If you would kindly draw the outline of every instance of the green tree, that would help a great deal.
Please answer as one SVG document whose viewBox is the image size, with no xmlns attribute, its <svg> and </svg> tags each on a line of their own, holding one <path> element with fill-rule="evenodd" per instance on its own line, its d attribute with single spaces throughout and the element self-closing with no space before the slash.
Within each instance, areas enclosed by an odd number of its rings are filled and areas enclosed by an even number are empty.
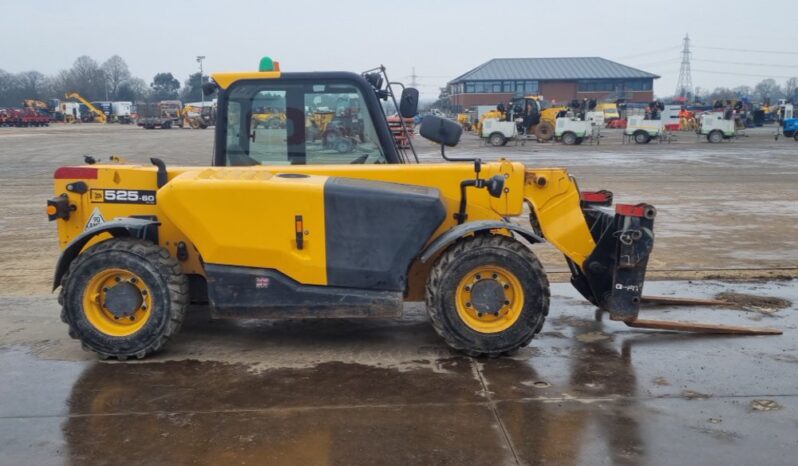
<svg viewBox="0 0 798 466">
<path fill-rule="evenodd" d="M 182 93 L 182 97 L 185 102 L 194 102 L 202 100 L 202 84 L 209 82 L 209 77 L 205 74 L 200 80 L 200 73 L 198 72 L 189 76 L 185 83 Z"/>
<path fill-rule="evenodd" d="M 152 98 L 156 100 L 173 100 L 178 98 L 178 92 L 180 88 L 180 83 L 171 73 L 165 72 L 163 73 L 159 73 L 155 75 L 150 86 L 153 92 Z"/>
</svg>

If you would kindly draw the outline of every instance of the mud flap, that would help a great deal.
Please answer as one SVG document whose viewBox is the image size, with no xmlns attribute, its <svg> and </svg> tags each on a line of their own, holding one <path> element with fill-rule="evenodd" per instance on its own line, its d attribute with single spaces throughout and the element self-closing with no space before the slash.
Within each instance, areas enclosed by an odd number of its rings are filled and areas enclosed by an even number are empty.
<svg viewBox="0 0 798 466">
<path fill-rule="evenodd" d="M 572 273 L 571 281 L 575 288 L 593 304 L 610 313 L 612 320 L 632 321 L 636 319 L 639 312 L 643 287 L 648 259 L 654 244 L 653 222 L 657 212 L 653 206 L 646 204 L 631 205 L 617 204 L 614 212 L 599 205 L 588 205 L 582 206 L 586 219 L 596 242 L 596 247 L 580 267 L 573 263 L 569 263 Z"/>
</svg>

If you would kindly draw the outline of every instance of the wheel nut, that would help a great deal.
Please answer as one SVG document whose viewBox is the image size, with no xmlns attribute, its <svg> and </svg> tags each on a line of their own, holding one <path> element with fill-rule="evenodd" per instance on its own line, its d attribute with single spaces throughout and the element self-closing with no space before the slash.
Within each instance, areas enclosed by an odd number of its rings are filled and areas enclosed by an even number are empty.
<svg viewBox="0 0 798 466">
<path fill-rule="evenodd" d="M 146 305 L 142 305 L 141 308 L 142 310 L 146 310 L 147 309 L 147 305 L 145 304 Z"/>
<path fill-rule="evenodd" d="M 493 272 L 492 277 L 494 280 L 498 278 L 498 276 L 495 272 L 494 274 Z"/>
<path fill-rule="evenodd" d="M 477 317 L 480 318 L 484 315 L 480 312 L 477 312 Z"/>
<path fill-rule="evenodd" d="M 131 315 L 129 318 L 130 321 L 135 321 L 135 317 Z"/>
<path fill-rule="evenodd" d="M 478 274 L 475 276 L 476 280 L 481 280 L 481 278 L 482 278 L 480 274 Z"/>
<path fill-rule="evenodd" d="M 503 287 L 504 289 L 508 289 L 511 287 L 507 284 L 504 284 Z"/>
<path fill-rule="evenodd" d="M 148 293 L 148 291 L 146 290 L 141 290 L 141 294 L 144 296 L 146 296 Z"/>
<path fill-rule="evenodd" d="M 510 301 L 509 300 L 505 300 L 504 303 L 506 305 L 510 305 Z"/>
<path fill-rule="evenodd" d="M 103 287 L 102 290 L 104 292 L 108 292 L 109 290 L 109 288 L 107 287 Z"/>
<path fill-rule="evenodd" d="M 136 282 L 137 284 L 138 279 L 134 277 L 130 279 L 130 282 L 135 284 Z"/>
<path fill-rule="evenodd" d="M 469 308 L 473 305 L 469 302 L 466 302 L 466 307 L 470 307 Z"/>
<path fill-rule="evenodd" d="M 120 276 L 116 276 L 115 279 L 116 282 L 120 282 L 121 281 L 121 277 Z"/>
<path fill-rule="evenodd" d="M 471 287 L 469 286 L 465 286 L 464 289 L 465 291 L 469 292 L 471 291 Z"/>
</svg>

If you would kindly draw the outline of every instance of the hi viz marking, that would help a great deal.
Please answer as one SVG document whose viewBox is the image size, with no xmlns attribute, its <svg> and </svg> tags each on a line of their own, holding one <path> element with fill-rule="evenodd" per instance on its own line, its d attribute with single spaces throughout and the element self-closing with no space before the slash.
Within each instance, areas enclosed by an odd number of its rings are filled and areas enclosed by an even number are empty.
<svg viewBox="0 0 798 466">
<path fill-rule="evenodd" d="M 98 207 L 95 207 L 91 215 L 88 220 L 84 230 L 95 227 L 106 222 L 100 211 Z"/>
</svg>

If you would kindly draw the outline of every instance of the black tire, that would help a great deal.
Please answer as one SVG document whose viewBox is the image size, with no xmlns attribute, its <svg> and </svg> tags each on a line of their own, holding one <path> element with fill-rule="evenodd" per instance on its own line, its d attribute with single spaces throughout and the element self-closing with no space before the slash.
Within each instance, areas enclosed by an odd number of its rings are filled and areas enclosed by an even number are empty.
<svg viewBox="0 0 798 466">
<path fill-rule="evenodd" d="M 578 139 L 575 133 L 569 131 L 569 132 L 564 133 L 561 137 L 561 141 L 566 145 L 573 145 L 577 144 L 577 139 Z"/>
<path fill-rule="evenodd" d="M 713 143 L 719 143 L 723 141 L 724 137 L 723 133 L 719 130 L 712 130 L 707 136 L 707 138 L 708 142 Z"/>
<path fill-rule="evenodd" d="M 540 121 L 534 128 L 533 132 L 539 142 L 548 142 L 554 137 L 555 129 L 553 125 L 545 121 Z"/>
<path fill-rule="evenodd" d="M 640 144 L 645 144 L 649 143 L 651 139 L 650 135 L 647 132 L 640 130 L 635 132 L 633 136 L 634 138 L 635 143 Z"/>
<path fill-rule="evenodd" d="M 426 306 L 434 329 L 450 346 L 471 356 L 498 356 L 528 345 L 534 335 L 541 330 L 549 308 L 549 282 L 541 264 L 532 251 L 515 239 L 500 235 L 477 235 L 459 241 L 445 251 L 437 260 L 432 268 L 426 287 Z M 524 301 L 519 317 L 507 329 L 494 333 L 484 333 L 473 329 L 459 315 L 456 302 L 457 287 L 466 276 L 479 266 L 500 266 L 511 272 L 518 280 L 522 289 Z"/>
<path fill-rule="evenodd" d="M 581 145 L 583 143 L 584 139 L 583 137 L 578 137 L 575 144 L 577 145 Z"/>
<path fill-rule="evenodd" d="M 495 132 L 490 134 L 488 138 L 488 142 L 495 147 L 499 147 L 505 145 L 507 141 L 503 134 L 499 132 Z"/>
<path fill-rule="evenodd" d="M 148 241 L 129 238 L 115 238 L 98 243 L 82 253 L 72 263 L 62 280 L 59 301 L 62 307 L 61 318 L 69 327 L 69 335 L 73 338 L 80 340 L 84 349 L 96 353 L 103 358 L 115 358 L 122 361 L 132 357 L 141 358 L 158 351 L 178 332 L 182 324 L 189 301 L 188 279 L 183 273 L 177 260 L 165 249 Z M 141 328 L 126 336 L 109 335 L 92 324 L 83 306 L 84 295 L 92 278 L 109 269 L 120 269 L 131 272 L 140 277 L 150 291 L 152 304 L 147 320 Z"/>
</svg>

